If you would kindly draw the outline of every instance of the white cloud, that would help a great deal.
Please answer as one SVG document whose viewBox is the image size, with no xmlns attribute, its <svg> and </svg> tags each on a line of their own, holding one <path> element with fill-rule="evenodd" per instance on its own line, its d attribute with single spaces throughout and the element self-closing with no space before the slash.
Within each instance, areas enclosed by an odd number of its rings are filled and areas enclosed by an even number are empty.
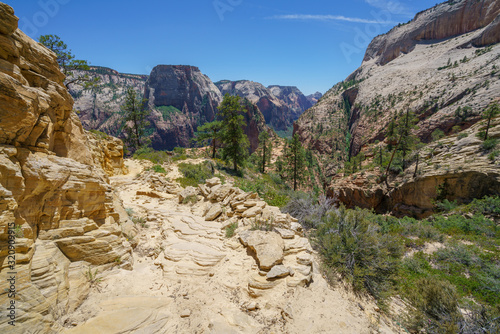
<svg viewBox="0 0 500 334">
<path fill-rule="evenodd" d="M 393 14 L 405 15 L 406 16 L 411 16 L 412 14 L 409 8 L 397 0 L 365 0 L 366 3 L 371 6 L 380 9 L 385 10 Z"/>
<path fill-rule="evenodd" d="M 394 24 L 394 22 L 381 21 L 365 19 L 352 17 L 348 17 L 336 15 L 318 15 L 296 14 L 290 15 L 277 15 L 268 18 L 271 19 L 296 20 L 305 20 L 328 21 L 342 21 L 358 23 L 374 24 Z M 373 0 L 368 0 L 371 1 Z"/>
</svg>

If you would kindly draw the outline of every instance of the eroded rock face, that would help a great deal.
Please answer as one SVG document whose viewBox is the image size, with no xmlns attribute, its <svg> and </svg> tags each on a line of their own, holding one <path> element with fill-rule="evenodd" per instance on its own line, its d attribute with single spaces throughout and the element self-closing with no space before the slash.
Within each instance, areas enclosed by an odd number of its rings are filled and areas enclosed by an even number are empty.
<svg viewBox="0 0 500 334">
<path fill-rule="evenodd" d="M 157 131 L 153 135 L 152 144 L 155 149 L 172 149 L 176 147 L 188 147 L 197 127 L 214 119 L 217 107 L 222 101 L 221 93 L 208 77 L 202 74 L 197 67 L 189 66 L 157 65 L 152 71 L 145 85 L 144 98 L 148 100 L 148 107 L 154 112 L 151 118 Z"/>
<path fill-rule="evenodd" d="M 16 271 L 16 326 L 8 325 L 8 317 L 0 317 L 0 332 L 25 333 L 29 331 L 44 333 L 54 332 L 59 329 L 58 319 L 69 310 L 79 305 L 88 291 L 85 274 L 77 269 L 93 264 L 103 270 L 119 263 L 124 267 L 131 268 L 130 246 L 123 237 L 117 223 L 120 219 L 114 208 L 112 191 L 105 173 L 99 164 L 94 166 L 94 157 L 88 148 L 89 144 L 78 117 L 72 112 L 73 102 L 63 83 L 64 76 L 59 70 L 55 54 L 29 38 L 17 28 L 17 18 L 9 6 L 0 2 L 0 207 L 0 304 L 9 305 L 8 282 L 4 279 L 9 271 Z M 8 255 L 15 256 L 15 263 L 9 263 Z M 117 160 L 114 167 L 121 168 Z M 9 239 L 12 246 L 9 251 Z"/>
<path fill-rule="evenodd" d="M 89 145 L 95 165 L 101 166 L 108 176 L 124 174 L 127 172 L 123 159 L 124 147 L 123 142 L 119 139 L 102 133 L 85 131 Z"/>
<path fill-rule="evenodd" d="M 234 81 L 229 81 L 226 80 L 215 83 L 223 95 L 227 93 L 231 95 L 236 95 L 247 99 L 251 102 L 256 105 L 263 115 L 266 123 L 271 125 L 276 130 L 285 130 L 292 126 L 293 121 L 292 112 L 288 106 L 277 98 L 270 90 L 261 84 L 251 81 L 246 80 Z"/>
<path fill-rule="evenodd" d="M 288 106 L 291 111 L 290 115 L 293 121 L 299 118 L 302 113 L 306 110 L 310 108 L 314 103 L 305 96 L 297 87 L 293 86 L 284 86 L 272 85 L 268 87 L 271 92 L 274 95 Z"/>
<path fill-rule="evenodd" d="M 304 113 L 295 123 L 294 133 L 298 134 L 304 146 L 311 147 L 322 161 L 323 175 L 334 178 L 349 154 L 352 158 L 361 152 L 367 156 L 371 156 L 377 141 L 388 144 L 387 133 L 390 123 L 408 110 L 412 111 L 418 119 L 414 133 L 424 143 L 432 142 L 432 132 L 439 130 L 447 135 L 467 129 L 481 120 L 481 114 L 493 100 L 497 98 L 500 87 L 499 73 L 495 64 L 500 56 L 500 43 L 494 42 L 499 30 L 492 27 L 497 26 L 500 3 L 496 1 L 463 1 L 446 2 L 419 14 L 408 24 L 396 27 L 390 32 L 374 39 L 361 66 L 342 82 L 336 85 L 322 97 L 318 103 Z M 478 41 L 483 39 L 497 44 L 483 46 Z"/>
<path fill-rule="evenodd" d="M 445 2 L 430 9 L 417 14 L 414 19 L 407 25 L 395 28 L 388 33 L 375 38 L 368 47 L 363 61 L 375 59 L 378 64 L 385 65 L 402 54 L 412 52 L 416 44 L 422 41 L 426 41 L 446 39 L 486 27 L 482 33 L 471 42 L 473 46 L 480 47 L 500 42 L 500 33 L 498 29 L 500 9 L 500 3 L 495 0 L 476 1 L 472 0 L 460 0 L 462 1 Z"/>
</svg>

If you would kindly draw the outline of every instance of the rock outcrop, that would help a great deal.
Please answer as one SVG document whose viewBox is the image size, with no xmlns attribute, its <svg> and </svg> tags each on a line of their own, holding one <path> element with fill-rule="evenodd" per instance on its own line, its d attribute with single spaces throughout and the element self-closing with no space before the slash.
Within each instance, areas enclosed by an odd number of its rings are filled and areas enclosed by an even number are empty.
<svg viewBox="0 0 500 334">
<path fill-rule="evenodd" d="M 127 173 L 123 158 L 124 150 L 123 142 L 119 139 L 108 135 L 104 133 L 93 130 L 94 131 L 85 131 L 85 132 L 89 146 L 95 165 L 101 166 L 108 176 L 112 176 Z"/>
<path fill-rule="evenodd" d="M 322 93 L 318 92 L 315 93 L 307 96 L 306 97 L 311 104 L 312 105 L 316 104 L 323 95 Z"/>
<path fill-rule="evenodd" d="M 437 129 L 447 135 L 466 129 L 481 120 L 481 115 L 488 105 L 499 96 L 500 86 L 498 63 L 500 56 L 500 45 L 492 36 L 498 34 L 498 29 L 493 33 L 492 28 L 498 24 L 499 2 L 490 0 L 478 1 L 462 0 L 444 3 L 418 14 L 410 23 L 393 28 L 389 33 L 374 39 L 361 66 L 342 82 L 337 84 L 321 98 L 319 102 L 303 114 L 295 124 L 294 133 L 298 134 L 305 146 L 311 148 L 320 159 L 325 180 L 336 176 L 349 156 L 353 157 L 362 152 L 368 157 L 377 141 L 387 143 L 388 125 L 408 110 L 413 111 L 418 119 L 414 133 L 424 144 L 433 141 L 433 134 Z M 476 41 L 486 39 L 496 44 L 486 46 Z"/>
<path fill-rule="evenodd" d="M 223 80 L 215 83 L 222 94 L 236 95 L 247 99 L 258 107 L 264 116 L 266 123 L 272 126 L 274 130 L 285 130 L 292 126 L 293 122 L 292 111 L 285 103 L 281 101 L 267 88 L 261 84 L 256 82 L 246 80 L 234 81 Z"/>
<path fill-rule="evenodd" d="M 91 66 L 89 71 L 75 71 L 75 75 L 81 76 L 86 75 L 91 79 L 99 78 L 99 80 L 92 89 L 84 89 L 84 86 L 80 84 L 69 84 L 69 91 L 74 100 L 74 108 L 77 112 L 83 127 L 87 130 L 97 130 L 115 136 L 119 136 L 121 128 L 120 113 L 126 94 L 128 88 L 132 86 L 137 93 L 143 94 L 145 83 L 148 77 L 147 75 L 125 74 L 106 67 Z"/>
<path fill-rule="evenodd" d="M 417 44 L 424 44 L 428 41 L 433 41 L 447 39 L 480 29 L 485 28 L 480 34 L 471 41 L 463 44 L 478 47 L 491 45 L 500 42 L 500 33 L 498 29 L 500 9 L 500 3 L 495 0 L 459 0 L 444 2 L 428 10 L 418 13 L 412 21 L 405 25 L 396 27 L 386 34 L 378 36 L 369 44 L 363 61 L 375 59 L 377 64 L 384 65 L 401 55 L 412 52 Z"/>
<path fill-rule="evenodd" d="M 397 216 L 409 215 L 419 218 L 424 218 L 434 213 L 437 201 L 447 200 L 456 201 L 461 204 L 466 203 L 475 198 L 481 198 L 485 196 L 500 195 L 500 159 L 482 148 L 483 141 L 477 137 L 478 133 L 485 130 L 485 122 L 477 124 L 457 135 L 450 136 L 428 145 L 421 150 L 419 162 L 412 163 L 403 174 L 389 177 L 388 183 L 390 188 L 378 180 L 384 171 L 377 170 L 370 172 L 357 173 L 345 178 L 335 178 L 329 189 L 329 195 L 349 207 L 373 208 L 379 212 L 390 212 Z M 500 139 L 500 117 L 492 121 L 490 131 L 490 138 Z"/>
<path fill-rule="evenodd" d="M 14 305 L 15 310 L 8 315 L 5 307 L 0 318 L 0 332 L 25 333 L 29 332 L 50 333 L 58 330 L 61 326 L 56 321 L 64 314 L 79 305 L 88 293 L 90 284 L 84 272 L 91 265 L 101 271 L 116 265 L 131 269 L 131 246 L 123 237 L 119 226 L 120 214 L 115 210 L 114 197 L 106 175 L 100 166 L 94 165 L 94 157 L 88 147 L 88 141 L 77 115 L 72 111 L 73 101 L 63 84 L 64 76 L 59 69 L 55 54 L 28 37 L 16 27 L 18 20 L 11 7 L 0 2 L 0 223 L 0 305 Z M 15 320 L 15 327 L 7 323 Z M 11 284 L 6 280 L 13 277 Z"/>
<path fill-rule="evenodd" d="M 293 121 L 297 120 L 303 112 L 313 106 L 316 102 L 312 103 L 296 86 L 284 86 L 272 85 L 267 87 L 271 92 L 275 96 L 286 105 L 287 105 L 290 110 L 290 116 Z"/>
<path fill-rule="evenodd" d="M 144 97 L 148 102 L 148 106 L 153 112 L 151 119 L 154 129 L 152 137 L 152 146 L 156 149 L 166 149 L 171 150 L 175 147 L 187 147 L 191 145 L 190 140 L 194 135 L 197 127 L 207 122 L 213 121 L 215 116 L 217 107 L 222 101 L 221 93 L 208 77 L 202 74 L 197 67 L 189 66 L 157 65 L 152 71 L 145 85 Z"/>
</svg>

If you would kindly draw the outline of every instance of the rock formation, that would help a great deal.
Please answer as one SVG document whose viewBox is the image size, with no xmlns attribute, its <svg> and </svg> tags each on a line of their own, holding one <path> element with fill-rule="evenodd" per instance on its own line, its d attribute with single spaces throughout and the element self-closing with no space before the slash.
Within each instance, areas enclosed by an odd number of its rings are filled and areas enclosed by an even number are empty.
<svg viewBox="0 0 500 334">
<path fill-rule="evenodd" d="M 97 130 L 112 135 L 116 136 L 120 135 L 120 117 L 119 113 L 124 102 L 126 92 L 129 87 L 133 87 L 136 92 L 143 94 L 145 83 L 149 76 L 121 73 L 105 67 L 91 66 L 89 71 L 76 71 L 76 75 L 87 75 L 90 79 L 98 78 L 99 80 L 93 89 L 84 89 L 83 85 L 77 84 L 70 84 L 69 91 L 75 102 L 73 107 L 77 112 L 83 126 L 87 130 Z"/>
<path fill-rule="evenodd" d="M 286 105 L 288 106 L 291 111 L 290 116 L 293 121 L 297 120 L 303 112 L 313 106 L 316 102 L 312 103 L 296 86 L 284 86 L 272 85 L 267 87 L 274 96 L 275 96 Z"/>
<path fill-rule="evenodd" d="M 378 141 L 387 143 L 388 124 L 406 110 L 413 111 L 418 119 L 414 133 L 424 144 L 432 141 L 432 133 L 439 129 L 446 135 L 467 129 L 481 119 L 481 114 L 492 101 L 499 96 L 500 86 L 498 63 L 500 56 L 500 45 L 497 39 L 498 29 L 494 29 L 498 23 L 500 10 L 498 1 L 488 0 L 480 1 L 463 0 L 444 3 L 418 14 L 410 23 L 393 28 L 389 33 L 375 38 L 368 48 L 363 64 L 343 82 L 337 84 L 321 98 L 319 102 L 303 114 L 295 124 L 294 132 L 298 134 L 305 146 L 312 148 L 320 158 L 326 179 L 335 176 L 348 156 L 354 157 L 362 151 L 367 157 Z"/>
<path fill-rule="evenodd" d="M 57 320 L 64 314 L 76 308 L 88 293 L 90 284 L 84 273 L 91 266 L 101 271 L 116 265 L 130 269 L 132 262 L 130 244 L 123 238 L 120 224 L 119 202 L 115 199 L 107 177 L 101 167 L 94 164 L 96 159 L 88 148 L 89 144 L 77 115 L 72 111 L 73 101 L 63 84 L 64 76 L 59 70 L 55 54 L 28 37 L 16 27 L 18 20 L 11 7 L 0 2 L 0 137 L 0 276 L 0 305 L 15 305 L 15 326 L 8 324 L 7 310 L 3 308 L 0 320 L 0 332 L 16 333 L 38 332 L 43 333 L 53 332 L 60 328 Z M 8 284 L 7 277 L 13 277 L 16 283 Z M 113 157 L 117 170 L 119 162 Z M 15 291 L 15 298 L 9 297 Z"/>
<path fill-rule="evenodd" d="M 322 93 L 318 92 L 315 93 L 307 96 L 306 97 L 311 104 L 312 105 L 316 104 L 323 95 Z"/>
<path fill-rule="evenodd" d="M 197 67 L 186 66 L 158 65 L 153 69 L 145 87 L 144 96 L 148 101 L 148 106 L 153 112 L 151 119 L 155 130 L 152 137 L 152 146 L 156 149 L 167 149 L 171 150 L 175 147 L 187 147 L 191 145 L 190 140 L 193 136 L 198 126 L 214 120 L 216 109 L 222 101 L 222 96 L 218 89 L 207 76 L 203 75 Z"/>
<path fill-rule="evenodd" d="M 292 112 L 288 106 L 277 98 L 270 90 L 261 84 L 251 81 L 244 80 L 238 81 L 230 81 L 224 80 L 215 83 L 223 95 L 227 93 L 231 95 L 236 95 L 247 99 L 256 105 L 265 117 L 265 122 L 271 126 L 276 130 L 285 130 L 292 126 L 293 122 Z"/>
</svg>

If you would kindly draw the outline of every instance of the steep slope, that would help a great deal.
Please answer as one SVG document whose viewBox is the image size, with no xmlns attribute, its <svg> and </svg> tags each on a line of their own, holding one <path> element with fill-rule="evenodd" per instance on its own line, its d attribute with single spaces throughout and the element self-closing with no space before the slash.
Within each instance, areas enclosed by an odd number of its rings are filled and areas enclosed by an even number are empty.
<svg viewBox="0 0 500 334">
<path fill-rule="evenodd" d="M 148 77 L 147 75 L 124 74 L 105 67 L 92 66 L 89 71 L 76 71 L 76 75 L 87 75 L 91 78 L 99 78 L 97 85 L 93 88 L 89 90 L 84 90 L 82 85 L 74 84 L 70 85 L 69 91 L 75 101 L 74 108 L 77 112 L 84 128 L 88 130 L 92 129 L 101 131 L 113 135 L 119 135 L 119 114 L 121 105 L 123 104 L 127 89 L 132 86 L 137 93 L 143 94 L 145 83 Z"/>
<path fill-rule="evenodd" d="M 270 90 L 261 84 L 249 80 L 233 81 L 224 80 L 215 83 L 222 94 L 236 95 L 247 99 L 256 105 L 265 117 L 265 121 L 276 130 L 287 130 L 293 123 L 292 110 L 283 102 L 278 99 Z"/>
<path fill-rule="evenodd" d="M 172 149 L 177 146 L 182 147 L 187 147 L 191 145 L 190 140 L 194 135 L 197 127 L 214 119 L 217 107 L 222 101 L 221 93 L 208 77 L 202 74 L 197 67 L 190 66 L 158 65 L 152 71 L 146 83 L 144 91 L 144 97 L 148 102 L 148 106 L 152 111 L 151 121 L 153 126 L 152 143 L 154 149 Z"/>
<path fill-rule="evenodd" d="M 84 273 L 91 266 L 101 272 L 116 266 L 132 269 L 131 247 L 121 231 L 131 232 L 127 235 L 132 237 L 134 229 L 125 214 L 120 217 L 123 208 L 111 189 L 107 175 L 94 161 L 107 160 L 105 152 L 101 158 L 94 156 L 88 148 L 93 145 L 88 139 L 76 114 L 72 111 L 73 101 L 63 83 L 64 75 L 60 72 L 55 54 L 31 39 L 18 29 L 18 19 L 10 6 L 0 3 L 0 125 L 0 278 L 0 304 L 3 308 L 0 319 L 0 333 L 54 333 L 62 328 L 57 321 L 65 314 L 75 309 L 88 295 L 90 284 Z M 120 169 L 120 158 L 116 157 L 114 167 Z M 113 150 L 119 150 L 120 143 L 115 143 Z"/>
<path fill-rule="evenodd" d="M 375 38 L 368 48 L 363 64 L 343 82 L 336 85 L 314 106 L 301 116 L 295 127 L 295 132 L 299 134 L 304 143 L 314 149 L 322 158 L 324 168 L 330 178 L 348 157 L 357 155 L 362 149 L 366 151 L 367 146 L 386 139 L 388 124 L 402 112 L 409 110 L 415 112 L 418 122 L 415 133 L 425 144 L 433 140 L 431 135 L 437 128 L 446 134 L 468 128 L 480 119 L 480 115 L 486 107 L 500 92 L 499 68 L 500 48 L 498 43 L 500 2 L 492 0 L 473 1 L 462 0 L 444 3 L 418 14 L 410 23 L 393 28 L 389 33 Z M 483 47 L 485 43 L 493 45 Z"/>
<path fill-rule="evenodd" d="M 284 86 L 272 85 L 267 87 L 271 92 L 275 96 L 286 105 L 288 106 L 291 112 L 290 115 L 293 121 L 297 120 L 304 111 L 310 108 L 313 104 L 297 87 L 293 86 Z"/>
</svg>

